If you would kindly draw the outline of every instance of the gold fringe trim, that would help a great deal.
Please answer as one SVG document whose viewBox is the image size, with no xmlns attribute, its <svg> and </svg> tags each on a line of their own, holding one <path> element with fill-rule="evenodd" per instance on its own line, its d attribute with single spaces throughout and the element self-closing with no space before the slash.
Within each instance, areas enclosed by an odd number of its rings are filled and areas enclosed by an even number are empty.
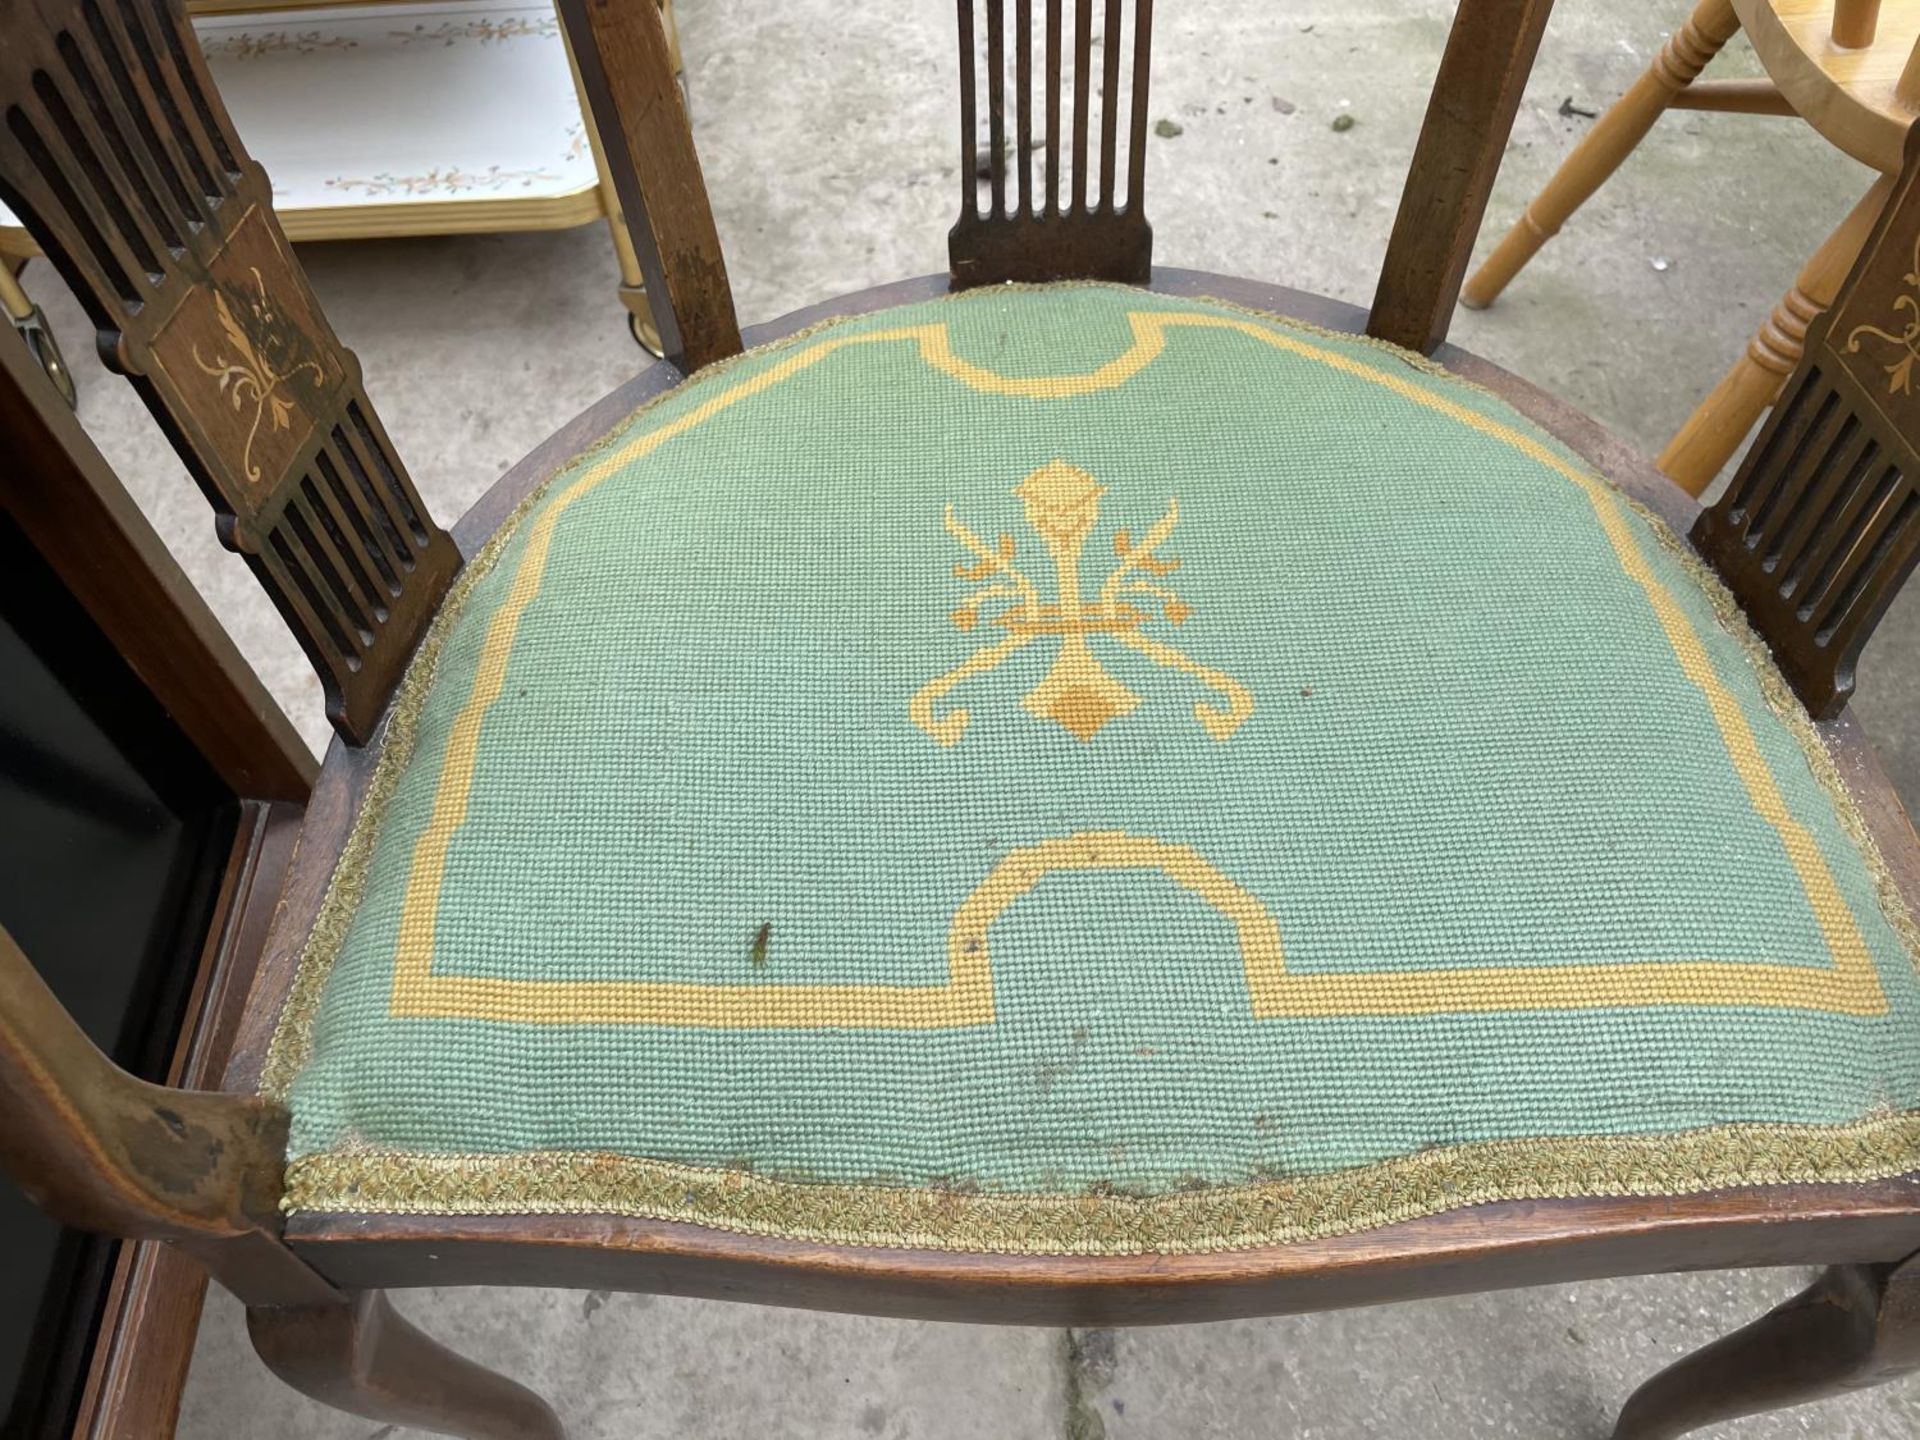
<svg viewBox="0 0 1920 1440">
<path fill-rule="evenodd" d="M 1764 1185 L 1885 1180 L 1912 1170 L 1920 1153 L 1920 1116 L 1908 1112 L 1831 1127 L 1739 1125 L 1665 1135 L 1477 1142 L 1328 1173 L 1142 1196 L 1097 1191 L 1076 1195 L 1023 1194 L 778 1180 L 739 1169 L 690 1166 L 602 1153 L 452 1154 L 345 1152 L 298 1159 L 289 1168 L 286 1209 L 306 1212 L 492 1215 L 611 1214 L 812 1243 L 1016 1255 L 1104 1256 L 1217 1252 L 1327 1238 L 1492 1201 L 1687 1194 Z"/>
<path fill-rule="evenodd" d="M 1199 1253 L 1324 1238 L 1489 1201 L 1689 1193 L 1747 1185 L 1880 1180 L 1920 1170 L 1920 1112 L 1901 1112 L 1839 1126 L 1739 1125 L 1667 1135 L 1479 1142 L 1326 1174 L 1141 1197 L 1099 1192 L 1061 1196 L 784 1181 L 746 1172 L 600 1153 L 443 1154 L 343 1150 L 294 1160 L 289 1167 L 283 1210 L 403 1214 L 620 1214 L 814 1242 L 1020 1254 Z M 259 1092 L 284 1104 L 313 1047 L 313 1029 L 326 983 L 364 893 L 381 823 L 417 744 L 417 728 L 444 646 L 476 588 L 490 574 L 528 517 L 558 484 L 620 439 L 647 412 L 684 391 L 685 381 L 644 402 L 531 491 L 457 577 L 395 694 L 362 806 L 323 899 L 263 1065 Z M 1741 647 L 1772 713 L 1787 727 L 1869 869 L 1881 909 L 1920 970 L 1920 931 L 1826 745 L 1736 601 L 1712 570 L 1663 519 L 1601 475 L 1600 480 L 1639 516 L 1707 598 L 1720 627 Z M 1214 298 L 1183 297 L 1299 333 L 1378 350 L 1414 369 L 1513 408 L 1493 391 L 1398 346 Z M 866 317 L 829 319 L 700 370 L 693 378 L 710 379 Z M 972 289 L 938 298 L 947 303 L 984 302 L 1010 291 L 1126 287 L 1098 281 Z M 1553 443 L 1596 476 L 1589 464 L 1555 438 Z"/>
</svg>

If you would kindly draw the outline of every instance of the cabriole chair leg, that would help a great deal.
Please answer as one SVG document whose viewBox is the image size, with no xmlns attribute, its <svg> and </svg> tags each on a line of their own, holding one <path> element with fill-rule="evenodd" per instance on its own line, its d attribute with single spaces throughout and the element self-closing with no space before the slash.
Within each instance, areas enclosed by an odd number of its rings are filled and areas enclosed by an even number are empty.
<svg viewBox="0 0 1920 1440">
<path fill-rule="evenodd" d="M 1801 1404 L 1854 1389 L 1868 1388 L 1920 1368 L 1920 1256 L 1896 1266 L 1831 1266 L 1813 1286 L 1746 1327 L 1692 1353 L 1646 1382 L 1630 1397 L 1619 1418 L 1612 1440 L 1668 1440 L 1720 1421 Z"/>
<path fill-rule="evenodd" d="M 248 1327 L 256 1351 L 275 1374 L 296 1389 L 321 1402 L 377 1422 L 407 1425 L 468 1440 L 565 1440 L 565 1431 L 554 1411 L 533 1392 L 450 1351 L 415 1328 L 394 1310 L 383 1292 L 367 1291 L 346 1297 L 343 1303 L 290 1309 L 248 1308 Z"/>
</svg>

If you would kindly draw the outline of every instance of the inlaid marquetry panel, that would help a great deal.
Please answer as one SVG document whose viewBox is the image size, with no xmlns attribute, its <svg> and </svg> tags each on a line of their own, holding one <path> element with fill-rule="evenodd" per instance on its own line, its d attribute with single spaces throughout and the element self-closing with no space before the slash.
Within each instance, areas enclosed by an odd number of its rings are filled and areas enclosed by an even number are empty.
<svg viewBox="0 0 1920 1440">
<path fill-rule="evenodd" d="M 366 739 L 459 561 L 450 539 L 433 524 L 365 395 L 357 362 L 332 333 L 272 211 L 267 179 L 236 138 L 177 5 L 140 0 L 0 0 L 0 101 L 7 138 L 0 148 L 0 199 L 20 215 L 90 309 L 107 361 L 132 378 L 215 507 L 222 541 L 245 555 L 311 657 L 325 684 L 329 715 L 350 740 Z"/>
</svg>

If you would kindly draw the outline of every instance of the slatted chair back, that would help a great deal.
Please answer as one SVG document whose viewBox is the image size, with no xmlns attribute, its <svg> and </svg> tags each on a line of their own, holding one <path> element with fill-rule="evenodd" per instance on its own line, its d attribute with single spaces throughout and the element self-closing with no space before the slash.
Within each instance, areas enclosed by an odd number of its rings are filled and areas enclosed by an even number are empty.
<svg viewBox="0 0 1920 1440">
<path fill-rule="evenodd" d="M 431 519 L 363 389 L 358 363 L 330 329 L 272 210 L 268 180 L 234 134 L 179 5 L 155 0 L 0 0 L 0 101 L 6 135 L 0 146 L 0 196 L 23 220 L 91 313 L 106 362 L 131 378 L 216 509 L 219 537 L 245 557 L 320 673 L 332 722 L 352 742 L 365 742 L 460 561 L 451 540 Z"/>
<path fill-rule="evenodd" d="M 1093 0 L 1058 0 L 1044 0 L 1041 84 L 1035 89 L 1034 0 L 1014 0 L 1010 46 L 1005 0 L 984 0 L 986 134 L 979 132 L 975 15 L 981 0 L 958 0 L 961 209 L 949 238 L 951 273 L 955 289 L 1000 282 L 1087 278 L 1145 284 L 1150 274 L 1152 233 L 1143 211 L 1153 0 L 1103 0 L 1097 33 Z M 1070 150 L 1063 149 L 1063 59 L 1071 41 Z M 1100 41 L 1098 158 L 1091 165 L 1095 35 Z M 1127 114 L 1124 192 L 1119 185 L 1119 119 Z M 1012 59 L 1012 136 L 1007 121 L 1009 51 Z M 983 208 L 979 171 L 987 172 L 988 201 Z M 1036 186 L 1035 151 L 1042 161 Z M 1044 117 L 1036 126 L 1036 97 Z"/>
<path fill-rule="evenodd" d="M 1095 279 L 1144 284 L 1151 278 L 1152 232 L 1146 209 L 1153 0 L 1012 0 L 1010 23 L 1008 0 L 957 0 L 959 62 L 960 212 L 949 239 L 952 283 L 956 289 L 1008 281 Z M 1466 0 L 1459 8 L 1382 276 L 1372 333 L 1427 352 L 1443 339 L 1474 236 L 1549 9 L 1548 0 Z M 1098 108 L 1098 149 L 1095 155 L 1092 113 Z M 1125 177 L 1121 181 L 1123 116 Z"/>
<path fill-rule="evenodd" d="M 1868 637 L 1920 557 L 1920 401 L 1914 390 L 1920 350 L 1920 126 L 1909 133 L 1904 162 L 1885 209 L 1834 304 L 1809 327 L 1803 359 L 1722 498 L 1702 513 L 1692 531 L 1695 544 L 1732 589 L 1809 711 L 1821 719 L 1835 715 L 1855 688 L 1855 666 Z"/>
<path fill-rule="evenodd" d="M 961 207 L 950 237 L 950 276 L 955 289 L 1009 281 L 1096 279 L 1145 284 L 1151 276 L 1152 234 L 1146 211 L 1153 0 L 1069 0 L 1012 1 L 975 0 L 957 0 Z M 687 370 L 737 352 L 740 341 L 715 228 L 657 14 L 621 0 L 558 0 L 598 130 L 637 190 L 623 201 L 669 359 Z M 1460 0 L 1371 311 L 1370 334 L 1425 352 L 1442 340 L 1552 0 Z"/>
</svg>

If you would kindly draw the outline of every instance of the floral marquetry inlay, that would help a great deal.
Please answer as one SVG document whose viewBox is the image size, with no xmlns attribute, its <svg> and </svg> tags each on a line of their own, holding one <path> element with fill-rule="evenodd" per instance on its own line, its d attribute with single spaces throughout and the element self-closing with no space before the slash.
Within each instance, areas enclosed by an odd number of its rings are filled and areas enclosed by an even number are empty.
<svg viewBox="0 0 1920 1440">
<path fill-rule="evenodd" d="M 1863 335 L 1898 348 L 1890 362 L 1884 365 L 1888 394 L 1911 394 L 1914 365 L 1920 357 L 1920 234 L 1916 234 L 1910 265 L 1902 278 L 1908 290 L 1894 296 L 1888 306 L 1894 322 L 1902 327 L 1896 332 L 1872 323 L 1855 324 L 1847 333 L 1845 347 L 1848 354 L 1860 353 Z"/>
<path fill-rule="evenodd" d="M 335 349 L 269 220 L 257 209 L 240 219 L 223 250 L 211 262 L 205 282 L 192 288 L 152 337 L 153 376 L 180 394 L 182 412 L 192 416 L 201 433 L 200 452 L 221 462 L 235 483 L 250 490 L 276 485 L 300 454 L 326 401 L 344 379 Z"/>
<path fill-rule="evenodd" d="M 263 477 L 253 460 L 254 443 L 263 423 L 273 431 L 287 431 L 294 407 L 282 388 L 288 381 L 307 376 L 316 385 L 324 383 L 325 375 L 318 359 L 299 359 L 282 373 L 264 351 L 271 346 L 278 318 L 258 268 L 249 267 L 254 293 L 238 295 L 239 315 L 225 292 L 215 291 L 214 302 L 224 340 L 209 361 L 195 344 L 192 357 L 203 373 L 213 377 L 235 414 L 251 413 L 242 455 L 242 466 L 248 480 L 257 484 Z M 258 347 L 251 335 L 267 336 Z"/>
</svg>

